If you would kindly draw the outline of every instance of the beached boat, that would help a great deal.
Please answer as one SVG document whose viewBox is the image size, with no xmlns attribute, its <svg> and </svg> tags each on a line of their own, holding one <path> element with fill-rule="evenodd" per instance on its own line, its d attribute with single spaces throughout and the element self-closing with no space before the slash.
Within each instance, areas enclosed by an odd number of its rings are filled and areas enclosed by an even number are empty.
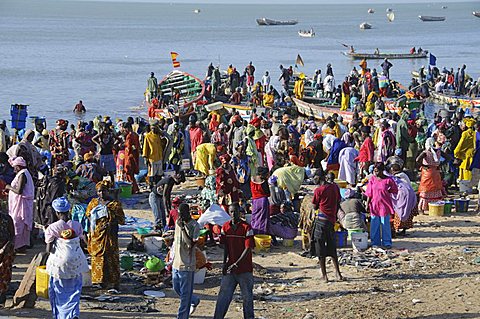
<svg viewBox="0 0 480 319">
<path fill-rule="evenodd" d="M 362 22 L 364 23 L 361 23 L 359 27 L 361 28 L 359 29 L 366 30 L 371 29 L 372 27 L 372 25 L 366 22 Z"/>
<path fill-rule="evenodd" d="M 360 53 L 344 52 L 344 55 L 348 56 L 354 59 L 386 59 L 384 58 L 393 59 L 408 59 L 427 58 L 428 52 L 429 51 L 423 51 L 423 52 L 419 54 L 417 53 L 413 54 L 407 53 L 382 53 L 378 54 Z"/>
<path fill-rule="evenodd" d="M 449 104 L 456 105 L 463 108 L 480 108 L 480 96 L 474 98 L 466 96 L 458 96 L 453 94 L 453 92 L 450 94 L 445 92 L 443 93 L 436 92 L 432 89 L 430 92 L 430 99 L 440 104 Z"/>
<path fill-rule="evenodd" d="M 256 19 L 257 24 L 263 26 L 286 25 L 295 25 L 299 22 L 296 20 L 277 20 L 266 18 L 258 18 L 260 19 Z"/>
<path fill-rule="evenodd" d="M 313 116 L 316 120 L 324 119 L 335 114 L 341 115 L 346 123 L 353 120 L 353 112 L 349 111 L 340 111 L 339 106 L 322 106 L 310 103 L 300 100 L 296 98 L 291 98 L 295 104 L 297 108 L 298 113 L 306 117 Z"/>
<path fill-rule="evenodd" d="M 171 101 L 171 106 L 170 108 L 174 110 L 174 114 L 183 117 L 187 116 L 194 112 L 195 104 L 202 100 L 205 92 L 205 86 L 203 81 L 188 73 L 177 70 L 173 70 L 159 82 L 159 90 L 163 95 L 167 99 Z M 179 105 L 173 103 L 173 92 L 178 90 L 180 94 Z"/>
<path fill-rule="evenodd" d="M 474 11 L 471 13 L 475 16 L 480 18 L 480 11 Z"/>
<path fill-rule="evenodd" d="M 438 16 L 427 16 L 419 15 L 419 19 L 425 22 L 432 22 L 441 21 L 445 21 L 446 17 Z"/>
<path fill-rule="evenodd" d="M 370 14 L 376 13 L 375 12 L 375 10 L 373 8 L 369 8 L 367 12 Z"/>
<path fill-rule="evenodd" d="M 313 29 L 309 30 L 302 30 L 298 31 L 298 35 L 301 37 L 310 38 L 315 37 L 315 33 Z"/>
</svg>

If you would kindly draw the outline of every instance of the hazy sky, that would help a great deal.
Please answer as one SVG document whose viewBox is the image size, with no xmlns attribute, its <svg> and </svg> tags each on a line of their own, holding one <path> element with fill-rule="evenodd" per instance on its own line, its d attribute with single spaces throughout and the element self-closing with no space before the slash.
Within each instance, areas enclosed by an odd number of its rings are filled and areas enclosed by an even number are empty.
<svg viewBox="0 0 480 319">
<path fill-rule="evenodd" d="M 438 3 L 473 2 L 478 2 L 478 0 L 439 0 L 435 1 L 427 0 L 195 0 L 126 0 L 93 0 L 96 1 L 127 2 L 145 2 L 168 3 L 183 3 L 198 4 L 213 3 L 236 4 L 300 4 L 298 3 L 307 4 L 323 4 L 362 3 L 381 4 L 418 3 Z M 90 0 L 72 0 L 75 1 L 92 1 Z"/>
</svg>

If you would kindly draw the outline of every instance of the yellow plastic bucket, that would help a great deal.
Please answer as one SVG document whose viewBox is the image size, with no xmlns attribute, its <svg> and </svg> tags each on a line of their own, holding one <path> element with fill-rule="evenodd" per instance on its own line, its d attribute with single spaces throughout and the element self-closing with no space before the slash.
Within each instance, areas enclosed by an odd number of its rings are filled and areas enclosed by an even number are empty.
<svg viewBox="0 0 480 319">
<path fill-rule="evenodd" d="M 256 235 L 254 236 L 255 246 L 255 250 L 257 253 L 260 252 L 267 252 L 270 250 L 271 244 L 272 239 L 270 235 Z"/>
<path fill-rule="evenodd" d="M 36 268 L 36 293 L 38 297 L 43 297 L 41 298 L 49 299 L 48 291 L 49 285 L 49 275 L 46 270 L 46 266 L 40 266 Z"/>
<path fill-rule="evenodd" d="M 444 214 L 444 206 L 445 206 L 443 202 L 436 202 L 432 203 L 429 203 L 429 216 L 443 216 Z"/>
</svg>

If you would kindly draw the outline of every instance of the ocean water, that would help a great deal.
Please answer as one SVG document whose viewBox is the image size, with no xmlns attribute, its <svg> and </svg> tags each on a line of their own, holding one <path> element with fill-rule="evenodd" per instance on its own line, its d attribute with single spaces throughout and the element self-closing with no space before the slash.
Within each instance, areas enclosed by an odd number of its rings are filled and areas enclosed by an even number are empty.
<svg viewBox="0 0 480 319">
<path fill-rule="evenodd" d="M 37 0 L 0 0 L 0 119 L 9 119 L 10 103 L 30 104 L 29 115 L 45 116 L 50 124 L 59 118 L 74 120 L 73 107 L 81 98 L 88 109 L 87 118 L 102 114 L 120 117 L 144 113 L 145 109 L 134 109 L 142 104 L 146 80 L 152 70 L 160 80 L 172 69 L 169 51 L 177 51 L 182 70 L 203 78 L 210 61 L 224 69 L 231 63 L 241 70 L 252 60 L 256 67 L 258 79 L 266 69 L 271 73 L 273 84 L 279 86 L 279 65 L 293 65 L 298 53 L 306 64 L 298 69 L 308 74 L 319 68 L 324 71 L 327 63 L 331 62 L 338 85 L 357 62 L 342 55 L 342 43 L 355 45 L 357 52 L 373 52 L 377 47 L 383 52 L 406 52 L 413 46 L 425 48 L 437 56 L 437 65 L 455 68 L 465 63 L 469 74 L 476 78 L 480 75 L 480 44 L 479 35 L 480 19 L 473 16 L 471 11 L 480 10 L 479 2 L 414 4 L 300 5 L 242 5 L 131 3 Z M 393 60 L 391 76 L 405 85 L 409 83 L 411 70 L 428 64 L 428 59 L 418 60 Z M 268 17 L 276 19 L 299 19 L 299 25 L 263 27 L 256 25 L 255 18 Z M 417 15 L 439 15 L 448 17 L 445 22 L 421 22 Z M 316 38 L 299 38 L 297 30 L 315 28 Z M 394 23 L 388 23 L 385 11 L 388 7 L 394 9 L 396 17 Z M 359 24 L 366 21 L 373 25 L 373 30 L 359 30 Z M 369 62 L 370 67 L 377 67 L 381 61 Z M 375 14 L 367 14 L 368 8 L 375 8 Z M 200 14 L 194 14 L 193 9 L 201 9 Z"/>
</svg>

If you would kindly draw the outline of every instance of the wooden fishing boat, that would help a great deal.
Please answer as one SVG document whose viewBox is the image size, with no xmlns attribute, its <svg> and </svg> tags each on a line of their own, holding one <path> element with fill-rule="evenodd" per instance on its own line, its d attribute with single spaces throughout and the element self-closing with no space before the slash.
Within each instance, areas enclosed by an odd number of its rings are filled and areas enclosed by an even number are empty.
<svg viewBox="0 0 480 319">
<path fill-rule="evenodd" d="M 427 58 L 428 52 L 429 51 L 423 51 L 423 52 L 419 54 L 415 53 L 416 54 L 404 53 L 382 53 L 378 54 L 360 53 L 344 52 L 344 56 L 345 55 L 354 59 L 386 59 L 384 58 L 393 59 L 410 59 Z"/>
<path fill-rule="evenodd" d="M 257 24 L 261 26 L 265 26 L 284 25 L 295 25 L 299 22 L 296 20 L 277 20 L 266 18 L 258 18 L 260 19 L 256 19 Z"/>
<path fill-rule="evenodd" d="M 473 11 L 472 14 L 476 17 L 480 18 L 480 11 Z"/>
<path fill-rule="evenodd" d="M 291 98 L 295 104 L 297 108 L 298 113 L 303 115 L 307 117 L 313 116 L 316 120 L 324 119 L 335 114 L 341 115 L 345 123 L 349 122 L 353 120 L 353 112 L 349 111 L 340 111 L 340 107 L 337 105 L 326 106 L 322 106 L 310 103 L 300 100 L 296 98 Z"/>
<path fill-rule="evenodd" d="M 310 38 L 315 37 L 315 33 L 313 29 L 309 30 L 306 31 L 302 30 L 298 31 L 298 35 L 301 37 Z"/>
<path fill-rule="evenodd" d="M 430 99 L 436 103 L 445 104 L 449 104 L 456 105 L 463 108 L 480 108 L 480 96 L 474 98 L 466 96 L 458 96 L 454 94 L 450 94 L 445 92 L 443 93 L 436 92 L 432 89 L 430 92 Z"/>
<path fill-rule="evenodd" d="M 419 19 L 425 22 L 430 22 L 445 21 L 446 19 L 446 17 L 440 16 L 427 16 L 419 15 Z"/>
<path fill-rule="evenodd" d="M 361 23 L 359 27 L 361 28 L 359 29 L 366 30 L 371 29 L 372 27 L 372 25 L 366 22 L 362 22 L 364 23 Z"/>
<path fill-rule="evenodd" d="M 169 108 L 173 110 L 173 114 L 181 117 L 185 117 L 195 112 L 195 105 L 202 100 L 205 92 L 205 86 L 203 81 L 188 73 L 177 70 L 173 70 L 159 82 L 159 91 L 163 94 L 164 98 L 170 101 Z M 180 94 L 179 104 L 173 103 L 173 96 L 177 90 Z M 159 113 L 165 114 L 161 109 Z"/>
</svg>

